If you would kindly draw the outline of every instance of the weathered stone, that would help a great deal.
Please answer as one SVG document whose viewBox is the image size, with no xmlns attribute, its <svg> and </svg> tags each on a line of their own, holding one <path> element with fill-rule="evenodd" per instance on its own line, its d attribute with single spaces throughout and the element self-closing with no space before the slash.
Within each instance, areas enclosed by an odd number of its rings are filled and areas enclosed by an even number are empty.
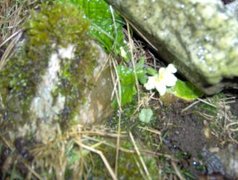
<svg viewBox="0 0 238 180">
<path fill-rule="evenodd" d="M 88 23 L 82 16 L 75 7 L 68 4 L 63 4 L 57 3 L 53 5 L 42 5 L 41 12 L 32 14 L 31 20 L 27 23 L 25 33 L 23 45 L 18 47 L 14 56 L 8 61 L 0 72 L 0 130 L 4 137 L 9 139 L 13 142 L 18 138 L 23 138 L 42 143 L 46 143 L 55 138 L 57 133 L 60 133 L 72 125 L 77 124 L 91 124 L 100 121 L 108 116 L 112 112 L 111 105 L 111 95 L 113 87 L 109 68 L 106 64 L 108 58 L 105 52 L 94 42 L 89 37 L 87 33 Z"/>
<path fill-rule="evenodd" d="M 238 20 L 238 1 L 236 0 L 234 1 L 227 4 L 226 3 L 226 7 L 229 13 L 233 16 L 234 14 L 234 18 L 235 16 Z"/>
<path fill-rule="evenodd" d="M 178 69 L 184 76 L 207 94 L 212 94 L 217 92 L 226 87 L 237 88 L 238 84 L 233 79 L 238 76 L 238 52 L 237 48 L 238 42 L 238 23 L 234 15 L 224 5 L 221 0 L 162 0 L 106 0 L 125 17 L 127 18 L 132 25 L 158 52 L 166 61 L 174 63 Z"/>
<path fill-rule="evenodd" d="M 238 170 L 237 172 L 238 166 L 238 149 L 236 145 L 229 144 L 228 146 L 223 149 L 216 152 L 211 152 L 205 149 L 204 148 L 201 154 L 204 161 L 204 163 L 207 167 L 207 172 L 208 174 L 219 173 L 223 175 L 224 175 L 225 179 L 237 179 L 238 177 Z"/>
</svg>

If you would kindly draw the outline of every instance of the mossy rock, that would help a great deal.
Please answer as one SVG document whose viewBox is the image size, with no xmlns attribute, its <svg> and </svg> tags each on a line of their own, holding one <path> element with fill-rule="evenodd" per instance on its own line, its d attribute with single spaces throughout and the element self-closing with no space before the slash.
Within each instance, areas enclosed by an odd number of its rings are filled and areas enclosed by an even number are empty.
<svg viewBox="0 0 238 180">
<path fill-rule="evenodd" d="M 197 0 L 114 0 L 107 0 L 110 4 L 122 14 L 132 25 L 158 52 L 167 62 L 174 63 L 181 74 L 183 75 L 200 89 L 207 94 L 213 94 L 218 92 L 225 88 L 238 88 L 237 77 L 238 79 L 238 53 L 237 49 L 238 37 L 238 24 L 235 12 L 231 12 L 220 0 L 205 0 L 201 1 Z"/>
<path fill-rule="evenodd" d="M 59 131 L 63 131 L 72 125 L 77 124 L 91 124 L 100 121 L 108 116 L 112 110 L 110 101 L 112 89 L 112 82 L 109 67 L 105 64 L 108 58 L 104 51 L 89 37 L 88 32 L 89 23 L 84 19 L 82 14 L 75 7 L 70 4 L 52 3 L 54 4 L 43 4 L 40 9 L 40 12 L 33 12 L 30 19 L 24 26 L 24 38 L 22 45 L 19 45 L 13 57 L 7 61 L 5 65 L 0 72 L 0 96 L 1 100 L 0 113 L 0 125 L 2 134 L 14 141 L 17 137 L 27 137 L 36 141 L 45 143 L 53 139 Z"/>
</svg>

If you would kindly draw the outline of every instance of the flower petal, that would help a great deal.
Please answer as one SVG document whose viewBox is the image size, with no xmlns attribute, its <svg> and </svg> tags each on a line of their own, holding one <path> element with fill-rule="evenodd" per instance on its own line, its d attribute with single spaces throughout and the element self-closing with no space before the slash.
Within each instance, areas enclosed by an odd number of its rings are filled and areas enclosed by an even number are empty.
<svg viewBox="0 0 238 180">
<path fill-rule="evenodd" d="M 165 85 L 169 87 L 171 87 L 175 85 L 177 80 L 177 77 L 175 75 L 171 74 L 167 74 L 166 78 L 166 82 Z"/>
<path fill-rule="evenodd" d="M 169 64 L 166 69 L 166 71 L 172 73 L 176 73 L 177 71 L 177 70 L 173 64 Z"/>
<path fill-rule="evenodd" d="M 159 92 L 160 96 L 163 96 L 166 92 L 166 86 L 162 83 L 157 83 L 155 86 L 156 90 Z"/>
<path fill-rule="evenodd" d="M 147 83 L 144 84 L 144 86 L 147 90 L 151 90 L 155 88 L 156 81 L 156 77 L 155 76 L 152 76 L 148 77 L 148 79 Z"/>
<path fill-rule="evenodd" d="M 166 72 L 166 68 L 162 67 L 159 69 L 159 73 L 160 79 L 163 79 L 163 76 Z"/>
</svg>

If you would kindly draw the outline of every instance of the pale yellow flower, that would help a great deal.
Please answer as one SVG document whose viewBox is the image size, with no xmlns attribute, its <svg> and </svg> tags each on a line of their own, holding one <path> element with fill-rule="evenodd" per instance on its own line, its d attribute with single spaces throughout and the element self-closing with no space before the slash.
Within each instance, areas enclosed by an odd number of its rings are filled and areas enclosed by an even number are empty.
<svg viewBox="0 0 238 180">
<path fill-rule="evenodd" d="M 148 90 L 156 89 L 162 97 L 166 92 L 167 87 L 171 87 L 175 85 L 177 80 L 176 76 L 173 74 L 177 72 L 177 70 L 173 64 L 169 64 L 166 68 L 163 68 L 163 67 L 159 69 L 159 73 L 153 76 L 148 77 L 148 79 L 147 83 L 144 84 L 145 88 Z"/>
</svg>

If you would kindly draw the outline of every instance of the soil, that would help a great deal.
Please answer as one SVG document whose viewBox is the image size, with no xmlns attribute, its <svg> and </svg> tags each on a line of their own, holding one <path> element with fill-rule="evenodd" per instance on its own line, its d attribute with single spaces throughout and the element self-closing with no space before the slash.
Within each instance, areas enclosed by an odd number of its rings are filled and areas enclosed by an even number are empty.
<svg viewBox="0 0 238 180">
<path fill-rule="evenodd" d="M 234 103 L 232 103 L 230 107 L 231 107 L 231 111 L 233 115 L 238 117 L 238 100 L 236 99 Z"/>
<path fill-rule="evenodd" d="M 206 135 L 207 123 L 201 115 L 201 110 L 196 105 L 192 107 L 185 111 L 183 110 L 191 104 L 180 100 L 174 100 L 168 107 L 163 106 L 157 110 L 157 128 L 163 135 L 163 140 L 165 145 L 166 145 L 163 151 L 170 154 L 175 157 L 179 159 L 178 165 L 181 169 L 185 169 L 190 171 L 196 179 L 201 176 L 208 175 L 209 170 L 209 176 L 213 174 L 213 170 L 206 167 L 206 164 L 201 164 L 201 154 L 204 153 L 204 150 L 208 150 L 210 148 L 222 148 L 220 140 L 216 137 L 212 135 Z M 238 100 L 237 100 L 229 106 L 233 115 L 238 115 Z M 214 169 L 214 173 L 219 175 L 220 171 L 223 172 L 222 165 L 219 164 L 219 162 L 214 162 L 222 167 L 215 170 Z"/>
</svg>

